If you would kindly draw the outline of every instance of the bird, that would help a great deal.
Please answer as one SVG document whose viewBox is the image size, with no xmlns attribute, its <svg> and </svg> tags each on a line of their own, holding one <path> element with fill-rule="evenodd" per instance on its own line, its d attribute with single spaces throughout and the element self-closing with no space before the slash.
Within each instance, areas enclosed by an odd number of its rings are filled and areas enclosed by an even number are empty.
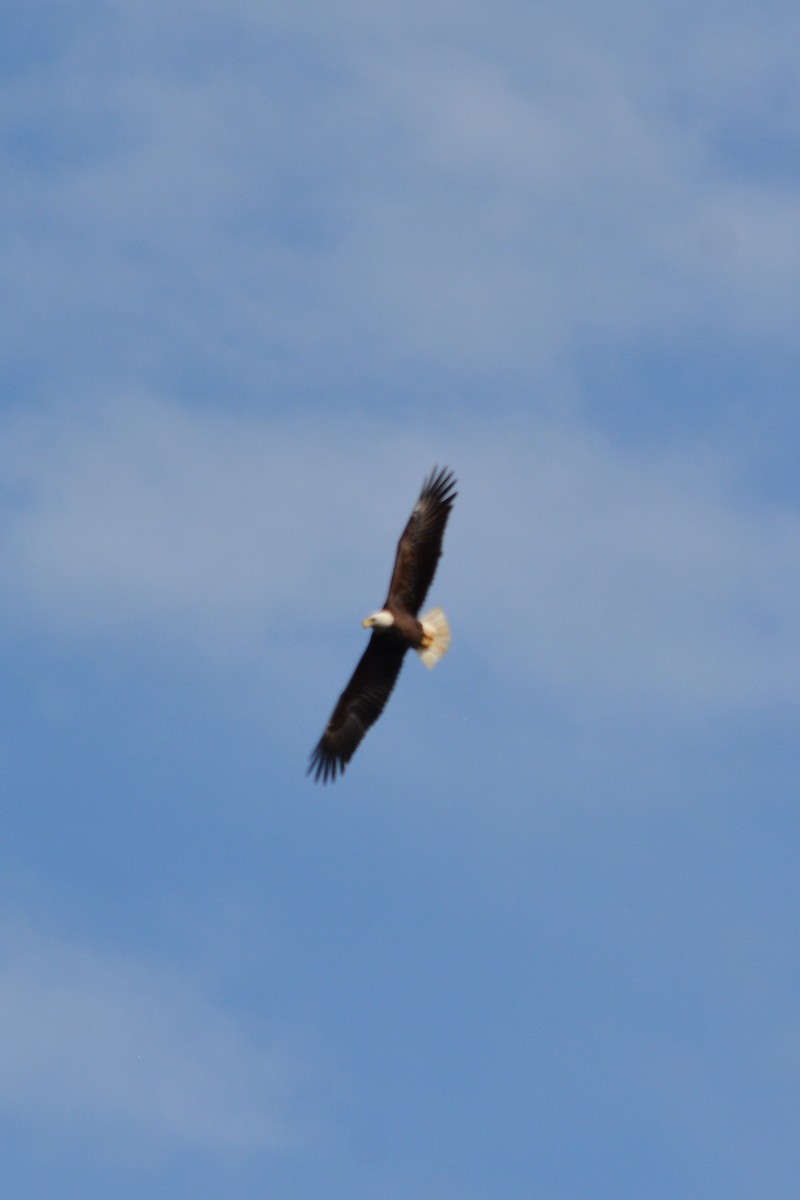
<svg viewBox="0 0 800 1200">
<path fill-rule="evenodd" d="M 322 736 L 311 754 L 307 774 L 324 783 L 335 780 L 344 770 L 368 730 L 379 718 L 395 685 L 407 651 L 413 648 L 428 668 L 434 667 L 448 650 L 451 638 L 450 627 L 442 608 L 434 608 L 419 618 L 418 614 L 430 588 L 442 550 L 444 532 L 457 494 L 455 477 L 450 469 L 434 467 L 422 486 L 420 494 L 398 543 L 388 594 L 382 608 L 368 615 L 362 622 L 363 627 L 372 630 L 370 640 L 347 685 L 338 700 Z"/>
</svg>

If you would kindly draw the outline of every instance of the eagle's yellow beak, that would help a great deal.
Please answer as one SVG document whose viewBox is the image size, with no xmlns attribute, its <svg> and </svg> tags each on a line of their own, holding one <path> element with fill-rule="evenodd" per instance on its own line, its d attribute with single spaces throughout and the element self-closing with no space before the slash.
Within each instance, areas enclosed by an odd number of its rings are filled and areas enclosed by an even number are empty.
<svg viewBox="0 0 800 1200">
<path fill-rule="evenodd" d="M 368 628 L 372 627 L 374 623 L 372 617 L 366 617 L 362 622 L 362 628 Z"/>
</svg>

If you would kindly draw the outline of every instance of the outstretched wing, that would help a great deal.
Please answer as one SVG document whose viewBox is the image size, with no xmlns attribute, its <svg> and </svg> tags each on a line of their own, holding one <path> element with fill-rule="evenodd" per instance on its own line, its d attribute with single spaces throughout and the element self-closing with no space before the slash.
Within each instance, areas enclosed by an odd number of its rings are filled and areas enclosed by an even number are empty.
<svg viewBox="0 0 800 1200">
<path fill-rule="evenodd" d="M 456 496 L 454 475 L 447 468 L 435 469 L 423 485 L 419 498 L 398 544 L 394 567 L 385 607 L 404 610 L 416 616 L 429 590 L 442 549 L 442 541 L 447 521 Z"/>
<path fill-rule="evenodd" d="M 324 733 L 311 755 L 307 774 L 313 774 L 316 781 L 336 780 L 337 772 L 342 773 L 365 734 L 382 712 L 398 677 L 407 647 L 400 641 L 383 633 L 374 632 L 349 682 L 339 698 Z"/>
</svg>

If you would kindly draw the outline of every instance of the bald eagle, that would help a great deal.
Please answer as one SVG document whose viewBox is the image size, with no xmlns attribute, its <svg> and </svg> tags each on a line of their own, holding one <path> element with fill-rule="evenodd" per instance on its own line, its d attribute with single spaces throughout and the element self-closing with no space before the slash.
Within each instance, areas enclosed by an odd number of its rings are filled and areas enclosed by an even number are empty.
<svg viewBox="0 0 800 1200">
<path fill-rule="evenodd" d="M 423 484 L 419 498 L 399 541 L 388 594 L 382 609 L 366 617 L 362 626 L 372 629 L 371 638 L 349 682 L 339 698 L 323 735 L 311 755 L 307 774 L 313 774 L 316 781 L 336 780 L 337 772 L 342 773 L 369 728 L 380 716 L 396 682 L 407 650 L 413 647 L 426 665 L 432 668 L 446 652 L 450 643 L 450 629 L 443 610 L 436 608 L 417 618 L 431 584 L 442 549 L 444 531 L 456 496 L 454 475 L 447 468 L 435 469 Z"/>
</svg>

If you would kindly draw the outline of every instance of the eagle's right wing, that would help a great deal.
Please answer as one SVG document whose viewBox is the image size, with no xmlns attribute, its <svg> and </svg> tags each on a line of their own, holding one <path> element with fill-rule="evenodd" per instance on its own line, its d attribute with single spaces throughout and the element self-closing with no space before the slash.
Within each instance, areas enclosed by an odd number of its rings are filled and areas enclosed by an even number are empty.
<svg viewBox="0 0 800 1200">
<path fill-rule="evenodd" d="M 312 753 L 307 774 L 313 774 L 316 781 L 336 780 L 337 772 L 342 773 L 366 732 L 381 714 L 396 682 L 407 647 L 399 640 L 382 632 L 374 632 L 346 687 L 339 698 L 322 737 Z"/>
</svg>

